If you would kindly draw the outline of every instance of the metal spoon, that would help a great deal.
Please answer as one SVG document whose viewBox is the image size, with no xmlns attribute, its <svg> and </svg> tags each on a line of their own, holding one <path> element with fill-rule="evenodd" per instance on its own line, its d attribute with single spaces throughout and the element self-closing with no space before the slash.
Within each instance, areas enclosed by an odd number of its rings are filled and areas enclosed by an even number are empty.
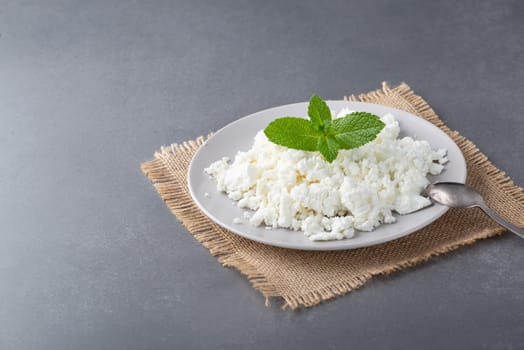
<svg viewBox="0 0 524 350">
<path fill-rule="evenodd" d="M 438 182 L 427 186 L 426 192 L 431 199 L 440 204 L 451 207 L 458 208 L 464 208 L 479 207 L 488 215 L 499 224 L 514 233 L 523 238 L 524 238 L 524 229 L 521 228 L 505 220 L 488 207 L 480 194 L 474 189 L 464 184 L 451 182 Z"/>
</svg>

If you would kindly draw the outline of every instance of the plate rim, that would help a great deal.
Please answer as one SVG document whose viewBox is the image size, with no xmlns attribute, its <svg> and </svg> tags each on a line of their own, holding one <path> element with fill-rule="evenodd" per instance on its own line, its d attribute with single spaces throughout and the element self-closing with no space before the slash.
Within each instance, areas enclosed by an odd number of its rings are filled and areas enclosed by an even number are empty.
<svg viewBox="0 0 524 350">
<path fill-rule="evenodd" d="M 408 230 L 401 231 L 401 233 L 379 238 L 372 242 L 363 242 L 347 247 L 339 243 L 337 246 L 328 246 L 329 243 L 347 242 L 351 242 L 351 238 L 339 240 L 319 241 L 311 242 L 319 245 L 297 247 L 297 243 L 285 242 L 272 242 L 258 237 L 254 237 L 224 222 L 216 217 L 210 212 L 206 208 L 198 199 L 192 186 L 191 175 L 195 170 L 194 163 L 200 153 L 204 151 L 206 144 L 210 141 L 223 130 L 243 121 L 247 119 L 256 118 L 258 114 L 285 107 L 291 108 L 298 105 L 308 104 L 308 101 L 282 105 L 260 110 L 235 120 L 231 122 L 214 132 L 208 137 L 191 158 L 186 175 L 187 184 L 191 198 L 197 206 L 208 218 L 221 227 L 241 237 L 270 246 L 296 250 L 321 251 L 350 250 L 373 246 L 393 241 L 412 234 L 436 221 L 446 213 L 450 208 L 436 203 L 431 205 L 438 207 L 438 211 L 430 221 L 425 221 L 413 226 Z M 464 171 L 463 178 L 460 182 L 465 183 L 467 176 L 467 164 L 463 153 L 455 141 L 443 130 L 429 121 L 410 112 L 389 106 L 365 102 L 341 100 L 326 100 L 326 103 L 337 103 L 344 102 L 366 106 L 376 106 L 387 109 L 393 114 L 398 111 L 403 114 L 408 114 L 419 119 L 430 127 L 436 128 L 444 134 L 449 140 L 455 144 L 459 152 L 461 164 Z M 289 230 L 290 232 L 304 234 L 301 230 L 297 231 Z"/>
</svg>

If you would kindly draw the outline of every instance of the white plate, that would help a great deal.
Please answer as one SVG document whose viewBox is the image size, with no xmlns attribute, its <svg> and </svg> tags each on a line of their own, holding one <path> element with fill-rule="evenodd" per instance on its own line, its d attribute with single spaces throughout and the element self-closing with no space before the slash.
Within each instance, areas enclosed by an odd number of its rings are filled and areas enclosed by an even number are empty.
<svg viewBox="0 0 524 350">
<path fill-rule="evenodd" d="M 273 119 L 285 116 L 307 117 L 308 103 L 296 103 L 264 110 L 242 118 L 228 125 L 217 132 L 200 148 L 193 158 L 188 171 L 188 182 L 191 195 L 198 206 L 208 217 L 221 226 L 243 237 L 270 245 L 288 248 L 308 250 L 333 250 L 352 249 L 379 244 L 405 236 L 418 230 L 434 221 L 447 211 L 447 207 L 436 204 L 422 210 L 403 216 L 397 215 L 397 223 L 385 224 L 370 232 L 357 232 L 353 238 L 338 241 L 314 242 L 306 238 L 301 231 L 294 231 L 286 229 L 277 229 L 267 230 L 263 227 L 252 227 L 243 216 L 244 209 L 239 208 L 224 194 L 216 191 L 216 182 L 203 171 L 213 162 L 225 156 L 232 158 L 240 150 L 248 150 L 252 145 L 254 137 L 258 131 L 265 128 Z M 335 101 L 327 101 L 330 108 L 337 112 L 344 107 L 352 110 L 369 112 L 381 117 L 387 113 L 393 113 L 400 124 L 400 137 L 409 136 L 428 141 L 433 149 L 444 148 L 448 150 L 449 161 L 441 175 L 430 177 L 430 181 L 443 181 L 466 182 L 466 163 L 460 150 L 453 140 L 437 127 L 421 118 L 403 111 L 384 106 L 359 102 Z M 233 224 L 234 218 L 241 218 L 243 222 L 239 224 Z"/>
</svg>

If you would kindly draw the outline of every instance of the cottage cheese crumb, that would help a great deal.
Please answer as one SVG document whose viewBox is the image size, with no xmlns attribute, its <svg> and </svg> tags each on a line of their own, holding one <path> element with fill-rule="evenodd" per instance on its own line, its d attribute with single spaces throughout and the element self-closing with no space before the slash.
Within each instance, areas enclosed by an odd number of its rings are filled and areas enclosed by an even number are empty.
<svg viewBox="0 0 524 350">
<path fill-rule="evenodd" d="M 243 221 L 239 218 L 234 218 L 233 221 L 234 224 L 241 224 L 242 222 Z"/>
<path fill-rule="evenodd" d="M 262 131 L 256 135 L 252 148 L 247 151 L 238 152 L 233 161 L 225 158 L 211 164 L 205 171 L 217 181 L 217 190 L 226 193 L 239 207 L 252 210 L 252 216 L 243 215 L 253 226 L 265 225 L 270 228 L 280 227 L 302 231 L 312 241 L 344 239 L 354 237 L 355 230 L 370 231 L 383 223 L 389 224 L 397 221 L 392 213 L 407 214 L 430 205 L 430 200 L 420 194 L 429 183 L 426 174 L 436 175 L 442 172 L 447 159 L 445 149 L 432 150 L 428 142 L 407 137 L 398 140 L 399 124 L 392 114 L 387 114 L 381 119 L 386 125 L 375 140 L 357 149 L 340 151 L 337 159 L 328 164 L 318 152 L 308 152 L 291 149 L 274 144 L 267 139 Z M 345 108 L 336 117 L 342 117 L 351 112 Z"/>
</svg>

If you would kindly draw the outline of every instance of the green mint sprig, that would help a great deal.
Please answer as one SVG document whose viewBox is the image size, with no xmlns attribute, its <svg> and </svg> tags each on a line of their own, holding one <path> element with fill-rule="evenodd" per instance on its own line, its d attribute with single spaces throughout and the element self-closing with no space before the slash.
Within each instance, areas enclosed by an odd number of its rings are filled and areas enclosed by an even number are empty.
<svg viewBox="0 0 524 350">
<path fill-rule="evenodd" d="M 314 94 L 309 101 L 308 114 L 310 120 L 296 117 L 285 117 L 274 120 L 264 130 L 266 137 L 273 143 L 290 148 L 307 151 L 319 151 L 326 160 L 331 163 L 337 156 L 340 149 L 350 149 L 357 148 L 375 139 L 385 125 L 378 116 L 365 112 L 353 112 L 344 117 L 333 120 L 330 109 L 322 98 Z"/>
</svg>

